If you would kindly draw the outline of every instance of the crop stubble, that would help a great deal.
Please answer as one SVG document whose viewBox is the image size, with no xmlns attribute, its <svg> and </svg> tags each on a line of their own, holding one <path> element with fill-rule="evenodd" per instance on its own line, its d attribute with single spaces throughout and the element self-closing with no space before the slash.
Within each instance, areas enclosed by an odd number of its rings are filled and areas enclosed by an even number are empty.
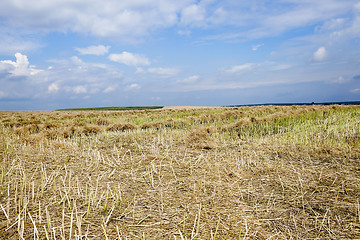
<svg viewBox="0 0 360 240">
<path fill-rule="evenodd" d="M 360 106 L 260 106 L 256 107 L 176 109 L 112 112 L 0 112 L 0 169 L 0 238 L 7 239 L 342 239 L 360 238 Z"/>
</svg>

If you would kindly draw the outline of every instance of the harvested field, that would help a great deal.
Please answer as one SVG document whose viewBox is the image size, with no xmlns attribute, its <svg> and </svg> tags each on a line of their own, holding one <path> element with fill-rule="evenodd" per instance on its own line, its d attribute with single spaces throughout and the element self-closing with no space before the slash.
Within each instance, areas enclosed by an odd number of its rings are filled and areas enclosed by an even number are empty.
<svg viewBox="0 0 360 240">
<path fill-rule="evenodd" d="M 118 111 L 0 112 L 0 239 L 7 239 L 354 239 L 360 239 L 360 106 L 322 105 L 310 106 L 266 106 L 223 108 L 165 108 L 160 110 Z"/>
</svg>

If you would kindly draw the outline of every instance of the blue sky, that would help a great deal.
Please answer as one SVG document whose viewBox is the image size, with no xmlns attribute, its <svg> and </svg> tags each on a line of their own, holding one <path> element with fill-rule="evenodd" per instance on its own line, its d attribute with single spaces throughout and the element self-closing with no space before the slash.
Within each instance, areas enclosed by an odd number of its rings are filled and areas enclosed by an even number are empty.
<svg viewBox="0 0 360 240">
<path fill-rule="evenodd" d="M 360 100 L 360 0 L 280 0 L 276 1 L 258 0 L 249 1 L 231 0 L 180 0 L 176 1 L 164 0 L 36 0 L 1 0 L 0 5 L 0 110 L 49 110 L 71 107 L 158 105 L 164 106 L 181 105 L 219 106 L 241 104 L 307 102 L 348 101 Z"/>
</svg>

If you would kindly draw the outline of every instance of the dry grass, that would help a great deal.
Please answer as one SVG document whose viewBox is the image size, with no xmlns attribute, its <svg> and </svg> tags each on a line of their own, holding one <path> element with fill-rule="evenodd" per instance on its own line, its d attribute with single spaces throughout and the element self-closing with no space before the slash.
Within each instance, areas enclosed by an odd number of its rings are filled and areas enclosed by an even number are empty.
<svg viewBox="0 0 360 240">
<path fill-rule="evenodd" d="M 172 109 L 120 112 L 0 112 L 0 239 L 276 239 L 360 239 L 360 106 L 265 106 L 263 107 Z"/>
</svg>

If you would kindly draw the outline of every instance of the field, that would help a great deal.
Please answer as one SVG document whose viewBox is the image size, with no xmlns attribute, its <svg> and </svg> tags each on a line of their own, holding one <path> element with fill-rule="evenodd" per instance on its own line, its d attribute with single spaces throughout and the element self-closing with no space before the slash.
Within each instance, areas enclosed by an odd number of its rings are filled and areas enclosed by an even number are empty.
<svg viewBox="0 0 360 240">
<path fill-rule="evenodd" d="M 115 111 L 132 110 L 145 110 L 156 109 L 160 109 L 164 107 L 158 106 L 150 106 L 140 107 L 142 106 L 136 107 L 117 107 L 113 106 L 115 107 L 103 107 L 85 108 L 78 108 L 60 109 L 56 110 L 59 111 Z"/>
<path fill-rule="evenodd" d="M 312 106 L 266 106 L 223 108 L 189 108 L 125 111 L 67 111 L 31 112 L 0 112 L 0 239 L 229 239 L 360 239 L 360 106 L 316 105 Z"/>
</svg>

